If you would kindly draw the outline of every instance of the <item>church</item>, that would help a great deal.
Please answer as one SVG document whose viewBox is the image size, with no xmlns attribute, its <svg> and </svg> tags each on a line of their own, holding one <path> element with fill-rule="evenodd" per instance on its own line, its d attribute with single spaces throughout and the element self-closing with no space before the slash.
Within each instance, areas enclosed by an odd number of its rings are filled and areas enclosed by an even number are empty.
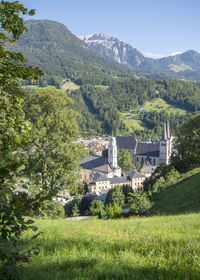
<svg viewBox="0 0 200 280">
<path fill-rule="evenodd" d="M 167 123 L 164 123 L 163 129 L 163 133 L 162 137 L 159 142 L 155 143 L 138 142 L 136 138 L 132 136 L 118 136 L 116 140 L 117 142 L 117 148 L 119 152 L 123 150 L 127 150 L 131 154 L 134 163 L 139 162 L 141 167 L 145 164 L 146 164 L 150 166 L 157 166 L 161 164 L 162 163 L 169 164 L 170 158 L 172 151 L 172 145 L 173 137 L 170 132 L 170 129 L 168 121 Z"/>
<path fill-rule="evenodd" d="M 143 183 L 146 177 L 150 176 L 157 166 L 162 163 L 169 164 L 169 162 L 172 150 L 172 142 L 173 138 L 170 133 L 169 123 L 165 123 L 163 129 L 163 133 L 162 137 L 159 142 L 155 143 L 147 143 L 145 142 L 139 143 L 135 137 L 131 136 L 125 136 L 111 137 L 108 146 L 108 157 L 94 156 L 93 155 L 83 159 L 81 163 L 82 180 L 87 180 L 90 182 L 89 187 L 90 194 L 91 193 L 99 195 L 108 192 L 112 188 L 116 186 L 122 185 L 126 185 L 131 186 L 134 190 L 143 188 Z M 139 162 L 142 168 L 140 173 L 135 170 L 125 172 L 125 176 L 121 176 L 121 169 L 117 163 L 117 153 L 123 150 L 127 150 L 131 154 L 134 163 Z M 148 175 L 142 171 L 146 165 L 152 169 L 147 171 Z"/>
<path fill-rule="evenodd" d="M 144 175 L 134 170 L 126 172 L 125 176 L 121 176 L 121 169 L 117 163 L 117 147 L 116 138 L 112 136 L 110 139 L 108 146 L 108 157 L 92 156 L 87 157 L 82 160 L 81 164 L 82 180 L 89 180 L 90 184 L 89 185 L 89 192 L 93 194 L 102 195 L 100 194 L 106 193 L 112 188 L 116 186 L 121 186 L 125 185 L 130 186 L 134 189 L 139 189 L 143 188 L 143 183 L 145 179 Z"/>
</svg>

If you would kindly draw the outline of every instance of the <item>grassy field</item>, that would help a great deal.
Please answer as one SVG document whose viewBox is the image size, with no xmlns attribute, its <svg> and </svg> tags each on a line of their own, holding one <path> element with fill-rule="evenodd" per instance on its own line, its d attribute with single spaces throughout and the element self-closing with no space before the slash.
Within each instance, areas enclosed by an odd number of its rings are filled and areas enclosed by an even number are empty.
<svg viewBox="0 0 200 280">
<path fill-rule="evenodd" d="M 148 112 L 153 111 L 161 112 L 162 111 L 167 111 L 167 113 L 171 113 L 171 112 L 175 113 L 179 112 L 181 114 L 186 114 L 186 111 L 176 107 L 172 106 L 162 99 L 160 98 L 155 98 L 150 101 L 146 102 L 143 106 L 144 110 Z M 129 130 L 131 132 L 133 132 L 135 130 L 144 130 L 146 127 L 141 120 L 135 119 L 131 119 L 129 120 L 123 118 L 127 117 L 130 113 L 133 117 L 139 118 L 140 114 L 138 111 L 138 113 L 134 113 L 131 111 L 136 110 L 140 108 L 134 108 L 129 111 L 123 112 L 120 113 L 121 117 L 122 118 L 125 125 Z"/>
<path fill-rule="evenodd" d="M 189 178 L 184 180 L 180 183 L 176 185 L 172 186 L 168 188 L 157 196 L 155 205 L 152 210 L 152 214 L 175 214 L 193 212 L 200 212 L 200 173 L 194 175 Z M 200 172 L 199 168 L 197 170 Z"/>
<path fill-rule="evenodd" d="M 61 87 L 62 90 L 67 90 L 72 91 L 76 90 L 80 88 L 81 87 L 77 85 L 70 81 L 64 81 Z"/>
<path fill-rule="evenodd" d="M 35 240 L 27 241 L 27 248 L 38 246 L 40 254 L 32 257 L 30 262 L 24 265 L 20 273 L 20 279 L 57 280 L 78 279 L 76 280 L 86 279 L 90 280 L 97 279 L 113 279 L 126 280 L 130 279 L 141 280 L 155 280 L 159 279 L 166 280 L 199 280 L 200 264 L 200 214 L 187 214 L 189 215 L 169 216 L 160 216 L 145 218 L 138 218 L 102 221 L 94 219 L 79 221 L 53 220 L 43 220 L 37 221 L 40 231 L 44 232 Z M 26 238 L 32 234 L 30 231 L 26 236 Z"/>
</svg>

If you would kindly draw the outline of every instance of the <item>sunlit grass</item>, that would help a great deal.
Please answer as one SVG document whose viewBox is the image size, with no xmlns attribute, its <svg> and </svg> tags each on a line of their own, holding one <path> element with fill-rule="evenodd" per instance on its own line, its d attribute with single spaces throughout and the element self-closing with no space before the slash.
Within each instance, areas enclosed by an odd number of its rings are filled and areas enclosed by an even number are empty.
<svg viewBox="0 0 200 280">
<path fill-rule="evenodd" d="M 158 280 L 156 279 L 177 280 L 199 280 L 200 258 L 200 214 L 191 214 L 189 215 L 172 216 L 110 220 L 104 221 L 95 219 L 80 221 L 52 220 L 41 220 L 36 223 L 43 232 L 35 241 L 28 241 L 32 233 L 30 231 L 26 236 L 27 244 L 27 248 L 38 245 L 40 253 L 38 256 L 33 256 L 30 262 L 25 265 L 21 275 L 21 279 L 46 279 L 50 280 L 61 279 L 115 279 Z"/>
</svg>

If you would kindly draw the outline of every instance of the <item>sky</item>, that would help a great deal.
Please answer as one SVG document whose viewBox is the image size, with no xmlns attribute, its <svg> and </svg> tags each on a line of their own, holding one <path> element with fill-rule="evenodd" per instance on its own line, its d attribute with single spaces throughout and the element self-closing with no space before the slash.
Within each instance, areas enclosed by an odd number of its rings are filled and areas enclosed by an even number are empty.
<svg viewBox="0 0 200 280">
<path fill-rule="evenodd" d="M 72 33 L 78 36 L 81 35 L 93 34 L 101 32 L 111 35 L 131 45 L 147 56 L 157 58 L 183 52 L 191 49 L 200 52 L 200 0 L 21 0 L 25 7 L 36 9 L 36 14 L 29 18 L 42 19 L 48 19 L 57 21 L 64 24 Z"/>
</svg>

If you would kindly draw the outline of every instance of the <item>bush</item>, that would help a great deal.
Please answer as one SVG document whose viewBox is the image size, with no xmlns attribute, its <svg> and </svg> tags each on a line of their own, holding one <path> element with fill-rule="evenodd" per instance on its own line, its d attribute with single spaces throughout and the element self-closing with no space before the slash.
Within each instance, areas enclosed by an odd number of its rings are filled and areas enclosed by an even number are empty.
<svg viewBox="0 0 200 280">
<path fill-rule="evenodd" d="M 125 205 L 124 204 L 124 201 L 125 197 L 123 192 L 122 187 L 118 186 L 114 188 L 109 191 L 107 195 L 105 204 L 107 205 L 109 204 L 113 204 L 115 203 L 121 206 Z"/>
<path fill-rule="evenodd" d="M 80 213 L 78 205 L 77 206 L 76 202 L 72 210 L 72 215 L 73 217 L 77 217 L 80 216 Z"/>
<path fill-rule="evenodd" d="M 130 193 L 129 199 L 131 214 L 137 215 L 141 215 L 147 213 L 150 209 L 152 206 L 152 204 L 146 194 L 147 193 L 135 192 L 131 194 Z"/>
<path fill-rule="evenodd" d="M 65 215 L 68 217 L 72 217 L 73 215 L 73 213 L 72 212 L 75 205 L 76 203 L 77 205 L 77 200 L 75 199 L 65 204 L 64 208 L 65 210 Z"/>
<path fill-rule="evenodd" d="M 90 211 L 91 204 L 94 199 L 94 195 L 91 195 L 83 197 L 79 205 L 79 208 L 81 215 L 89 215 Z"/>
<path fill-rule="evenodd" d="M 120 205 L 116 203 L 112 203 L 114 204 L 108 204 L 105 208 L 106 215 L 110 218 L 119 218 L 122 214 L 122 209 Z"/>
<path fill-rule="evenodd" d="M 50 201 L 44 201 L 39 209 L 37 213 L 37 217 L 38 216 L 45 218 L 64 218 L 65 216 L 65 212 L 64 207 L 60 204 L 56 202 Z"/>
<path fill-rule="evenodd" d="M 100 200 L 93 200 L 91 204 L 90 211 L 90 212 L 93 216 L 97 215 L 101 217 L 103 216 L 101 215 L 105 213 L 104 207 L 104 203 Z"/>
</svg>

